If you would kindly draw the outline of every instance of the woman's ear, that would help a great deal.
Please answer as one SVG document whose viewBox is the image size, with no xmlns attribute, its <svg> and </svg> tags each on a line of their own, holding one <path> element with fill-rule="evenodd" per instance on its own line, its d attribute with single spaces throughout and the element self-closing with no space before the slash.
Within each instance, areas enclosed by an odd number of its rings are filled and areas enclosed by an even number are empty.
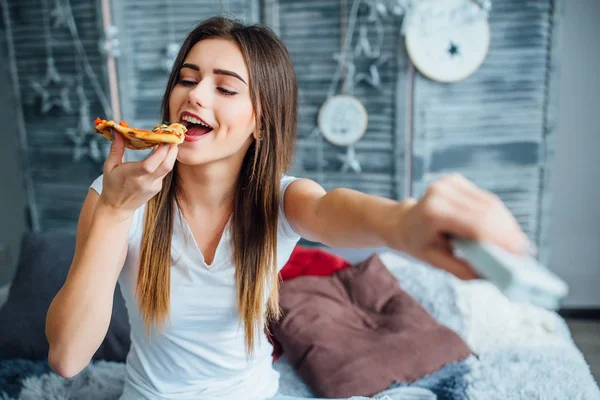
<svg viewBox="0 0 600 400">
<path fill-rule="evenodd" d="M 256 141 L 261 141 L 263 138 L 263 134 L 257 130 L 256 129 L 253 133 L 253 135 Z"/>
</svg>

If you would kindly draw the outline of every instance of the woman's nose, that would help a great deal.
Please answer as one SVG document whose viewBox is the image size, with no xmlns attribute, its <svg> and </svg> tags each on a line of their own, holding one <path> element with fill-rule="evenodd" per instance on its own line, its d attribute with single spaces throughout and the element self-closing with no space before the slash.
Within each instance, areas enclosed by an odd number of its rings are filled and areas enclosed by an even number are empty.
<svg viewBox="0 0 600 400">
<path fill-rule="evenodd" d="M 188 92 L 188 103 L 195 104 L 203 108 L 210 108 L 212 103 L 212 94 L 208 82 L 201 81 Z"/>
</svg>

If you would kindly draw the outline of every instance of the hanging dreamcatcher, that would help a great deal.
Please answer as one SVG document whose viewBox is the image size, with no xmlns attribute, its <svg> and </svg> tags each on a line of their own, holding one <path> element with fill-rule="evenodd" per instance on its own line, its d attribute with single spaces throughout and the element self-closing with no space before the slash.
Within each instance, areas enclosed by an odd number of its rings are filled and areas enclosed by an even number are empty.
<svg viewBox="0 0 600 400">
<path fill-rule="evenodd" d="M 365 135 L 368 123 L 368 114 L 362 102 L 354 95 L 354 85 L 363 80 L 377 88 L 380 84 L 378 68 L 381 55 L 380 49 L 383 38 L 383 31 L 380 20 L 376 19 L 377 23 L 378 41 L 373 48 L 368 38 L 366 26 L 359 26 L 359 38 L 356 44 L 356 48 L 352 52 L 352 45 L 354 33 L 356 26 L 359 7 L 363 0 L 354 0 L 349 18 L 346 25 L 346 0 L 341 0 L 341 16 L 340 20 L 341 44 L 340 52 L 334 55 L 338 65 L 325 101 L 319 110 L 317 130 L 327 141 L 337 146 L 346 147 L 346 153 L 338 157 L 342 163 L 342 171 L 352 170 L 358 173 L 362 171 L 359 161 L 356 156 L 355 144 Z M 371 63 L 368 74 L 356 74 L 355 60 L 360 57 L 369 59 Z M 320 145 L 319 152 L 322 157 L 322 150 Z"/>
<path fill-rule="evenodd" d="M 491 0 L 421 0 L 416 3 L 404 22 L 403 29 L 405 36 L 406 48 L 412 62 L 421 73 L 430 79 L 442 82 L 455 82 L 465 79 L 477 70 L 483 62 L 487 54 L 490 44 L 490 29 L 488 21 L 488 14 L 491 8 Z"/>
</svg>

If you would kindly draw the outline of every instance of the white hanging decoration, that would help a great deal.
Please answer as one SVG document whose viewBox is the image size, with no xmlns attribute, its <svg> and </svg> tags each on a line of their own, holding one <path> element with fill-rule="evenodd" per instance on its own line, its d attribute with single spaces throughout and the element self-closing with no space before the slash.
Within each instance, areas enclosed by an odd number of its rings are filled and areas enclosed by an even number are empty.
<svg viewBox="0 0 600 400">
<path fill-rule="evenodd" d="M 368 120 L 366 109 L 356 97 L 348 95 L 337 95 L 329 98 L 322 106 L 319 111 L 318 122 L 319 128 L 323 136 L 330 142 L 338 146 L 346 146 L 353 145 L 363 137 L 366 131 Z"/>
<path fill-rule="evenodd" d="M 476 71 L 484 61 L 490 45 L 490 29 L 487 17 L 492 2 L 488 0 L 483 0 L 479 3 L 472 0 L 420 0 L 404 21 L 405 41 L 408 54 L 416 68 L 425 76 L 433 80 L 441 82 L 457 82 L 465 79 Z"/>
<path fill-rule="evenodd" d="M 78 75 L 78 84 L 76 90 L 79 106 L 78 124 L 76 128 L 70 128 L 66 130 L 66 133 L 72 141 L 74 145 L 73 160 L 76 162 L 80 161 L 82 157 L 88 154 L 88 150 L 86 147 L 86 139 L 92 130 L 91 123 L 91 117 L 89 109 L 90 107 L 89 102 L 86 96 L 84 87 L 82 83 L 81 74 Z"/>
<path fill-rule="evenodd" d="M 55 0 L 53 9 L 50 13 L 50 17 L 53 21 L 53 29 L 57 29 L 64 26 L 64 27 L 68 27 L 68 12 L 67 8 L 63 4 L 63 0 Z"/>
<path fill-rule="evenodd" d="M 34 91 L 39 97 L 41 101 L 41 112 L 45 114 L 55 107 L 55 106 L 61 108 L 64 112 L 68 113 L 72 112 L 71 104 L 69 95 L 70 89 L 66 86 L 62 87 L 58 95 L 53 90 L 52 92 L 48 89 L 48 85 L 44 86 L 38 82 L 34 81 L 30 84 Z"/>
<path fill-rule="evenodd" d="M 173 67 L 175 61 L 180 49 L 180 44 L 178 44 L 175 38 L 174 26 L 176 26 L 172 13 L 173 13 L 173 5 L 172 0 L 166 0 L 167 15 L 167 19 L 168 43 L 166 46 L 164 59 L 161 62 L 161 67 L 165 72 L 170 73 Z"/>
<path fill-rule="evenodd" d="M 118 37 L 119 31 L 117 27 L 112 24 L 104 29 L 104 38 L 100 42 L 100 49 L 103 53 L 108 54 L 115 58 L 119 58 L 121 54 L 120 49 L 120 42 Z"/>
<path fill-rule="evenodd" d="M 373 47 L 369 39 L 369 25 L 365 24 L 361 24 L 358 31 L 358 38 L 354 50 L 354 58 L 363 57 L 371 61 L 367 73 L 363 72 L 356 73 L 354 64 L 350 67 L 354 68 L 349 76 L 354 76 L 352 84 L 355 86 L 361 82 L 365 82 L 380 92 L 382 91 L 379 69 L 392 57 L 381 54 L 381 48 L 383 45 L 384 34 L 383 29 L 383 24 L 378 13 L 378 7 L 385 7 L 382 3 L 371 4 L 367 21 L 374 26 L 376 35 L 376 42 Z"/>
<path fill-rule="evenodd" d="M 331 97 L 324 103 L 319 112 L 318 121 L 319 129 L 325 139 L 331 143 L 338 146 L 347 146 L 347 150 L 345 155 L 340 157 L 343 163 L 342 170 L 344 172 L 351 169 L 358 173 L 362 170 L 356 156 L 354 146 L 364 135 L 366 131 L 368 122 L 368 117 L 366 109 L 356 97 L 348 95 L 337 95 Z"/>
<path fill-rule="evenodd" d="M 379 68 L 389 61 L 392 58 L 388 55 L 381 55 L 373 62 L 371 64 L 369 68 L 369 73 L 360 73 L 356 74 L 355 81 L 355 85 L 363 81 L 369 84 L 374 88 L 381 91 L 381 77 L 379 72 Z"/>
<path fill-rule="evenodd" d="M 52 38 L 49 23 L 49 14 L 47 0 L 43 0 L 43 22 L 44 38 L 46 53 L 46 74 L 42 81 L 32 80 L 31 85 L 33 90 L 41 100 L 41 112 L 45 114 L 56 106 L 68 113 L 72 111 L 69 96 L 69 89 L 66 85 L 60 88 L 56 87 L 64 84 L 64 80 L 60 75 L 57 69 L 53 55 L 52 42 Z"/>
<path fill-rule="evenodd" d="M 366 131 L 368 120 L 367 111 L 358 98 L 353 96 L 357 76 L 356 71 L 355 59 L 364 56 L 371 59 L 380 56 L 380 42 L 374 48 L 369 41 L 366 26 L 359 28 L 359 38 L 353 52 L 351 48 L 352 42 L 357 21 L 358 9 L 363 0 L 354 0 L 350 13 L 348 25 L 344 27 L 345 17 L 345 0 L 342 0 L 342 28 L 343 34 L 341 51 L 333 56 L 338 63 L 337 69 L 331 83 L 327 98 L 319 110 L 318 123 L 318 129 L 322 136 L 332 144 L 346 148 L 346 154 L 337 157 L 342 161 L 341 171 L 346 172 L 349 168 L 358 173 L 363 171 L 356 156 L 354 144 L 362 138 Z M 369 7 L 369 16 L 370 22 L 377 20 L 377 16 Z M 319 175 L 322 175 L 321 169 L 324 162 L 320 159 L 319 166 Z M 341 94 L 336 94 L 340 82 L 342 82 Z M 318 151 L 322 156 L 322 149 L 320 144 Z M 378 76 L 378 70 L 374 73 Z"/>
<path fill-rule="evenodd" d="M 58 71 L 56 67 L 55 60 L 51 54 L 47 56 L 46 63 L 46 75 L 44 79 L 41 84 L 42 86 L 46 86 L 53 83 L 58 84 L 64 82 Z"/>
<path fill-rule="evenodd" d="M 101 84 L 92 67 L 82 42 L 79 36 L 77 27 L 70 4 L 70 0 L 62 0 L 61 6 L 64 8 L 64 17 L 69 31 L 73 40 L 73 44 L 77 53 L 78 57 L 81 61 L 84 72 L 92 86 L 97 97 L 102 107 L 105 116 L 108 118 L 113 115 L 110 103 L 106 94 L 103 89 Z"/>
<path fill-rule="evenodd" d="M 353 145 L 347 147 L 347 153 L 344 155 L 337 155 L 338 160 L 342 161 L 341 172 L 347 172 L 348 170 L 352 170 L 357 173 L 363 172 L 361 166 L 356 156 L 355 149 Z"/>
<path fill-rule="evenodd" d="M 164 58 L 163 63 L 163 68 L 166 72 L 170 73 L 173 67 L 173 65 L 175 61 L 180 49 L 180 45 L 178 43 L 172 42 L 167 45 L 165 60 Z"/>
</svg>

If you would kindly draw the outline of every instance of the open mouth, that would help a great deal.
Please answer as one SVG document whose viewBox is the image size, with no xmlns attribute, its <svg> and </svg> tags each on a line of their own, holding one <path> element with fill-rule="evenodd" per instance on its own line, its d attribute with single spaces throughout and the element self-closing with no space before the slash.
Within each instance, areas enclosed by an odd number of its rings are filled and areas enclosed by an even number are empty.
<svg viewBox="0 0 600 400">
<path fill-rule="evenodd" d="M 197 117 L 187 112 L 182 114 L 181 118 L 181 122 L 187 129 L 186 136 L 190 136 L 192 137 L 205 135 L 211 132 L 213 128 Z"/>
</svg>

